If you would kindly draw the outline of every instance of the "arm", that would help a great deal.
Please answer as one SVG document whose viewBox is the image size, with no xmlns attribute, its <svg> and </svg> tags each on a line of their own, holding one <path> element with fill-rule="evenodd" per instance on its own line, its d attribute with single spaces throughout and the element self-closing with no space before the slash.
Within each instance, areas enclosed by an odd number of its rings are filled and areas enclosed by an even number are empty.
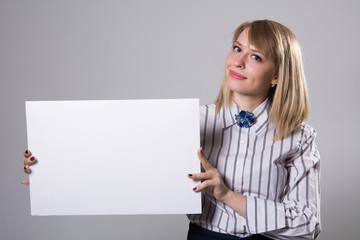
<svg viewBox="0 0 360 240">
<path fill-rule="evenodd" d="M 284 192 L 284 196 L 280 202 L 275 202 L 268 200 L 252 197 L 247 197 L 247 220 L 250 233 L 263 233 L 267 236 L 278 239 L 316 239 L 321 230 L 320 221 L 320 157 L 315 142 L 315 131 L 307 126 L 303 126 L 303 134 L 298 145 L 298 151 L 284 163 L 288 172 L 288 180 Z M 266 228 L 263 220 L 266 216 L 270 216 L 266 221 L 275 223 L 270 228 Z"/>
<path fill-rule="evenodd" d="M 319 155 L 314 140 L 315 136 L 315 132 L 308 129 L 304 129 L 303 139 L 300 139 L 298 150 L 285 164 L 288 174 L 288 181 L 286 185 L 284 198 L 279 202 L 251 196 L 245 196 L 231 191 L 224 183 L 219 173 L 206 159 L 200 151 L 197 152 L 205 172 L 197 174 L 193 174 L 189 177 L 196 180 L 202 180 L 202 183 L 198 185 L 194 191 L 199 191 L 203 190 L 229 206 L 246 219 L 248 232 L 252 234 L 260 233 L 278 239 L 312 239 L 316 238 L 320 231 L 319 186 Z"/>
</svg>

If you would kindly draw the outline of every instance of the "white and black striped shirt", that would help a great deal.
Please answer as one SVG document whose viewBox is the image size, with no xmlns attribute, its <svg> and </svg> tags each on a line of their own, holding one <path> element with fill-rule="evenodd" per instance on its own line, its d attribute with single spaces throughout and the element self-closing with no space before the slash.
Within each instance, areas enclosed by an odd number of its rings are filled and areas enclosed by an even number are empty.
<svg viewBox="0 0 360 240">
<path fill-rule="evenodd" d="M 319 154 L 314 141 L 315 135 L 315 130 L 307 124 L 302 124 L 301 129 L 294 131 L 292 135 L 277 141 L 273 141 L 276 131 L 275 127 L 268 120 L 269 103 L 266 99 L 261 105 L 256 108 L 253 112 L 257 119 L 256 123 L 251 128 L 241 128 L 235 124 L 231 128 L 224 129 L 235 122 L 234 114 L 240 112 L 235 104 L 228 108 L 223 107 L 218 115 L 215 104 L 200 107 L 201 127 L 201 144 L 208 159 L 218 170 L 223 177 L 225 184 L 234 191 L 247 197 L 246 212 L 246 218 L 241 216 L 228 206 L 209 195 L 202 193 L 202 214 L 194 215 L 188 215 L 190 221 L 204 228 L 214 231 L 244 237 L 254 234 L 259 233 L 275 239 L 315 239 L 321 231 L 320 222 Z"/>
</svg>

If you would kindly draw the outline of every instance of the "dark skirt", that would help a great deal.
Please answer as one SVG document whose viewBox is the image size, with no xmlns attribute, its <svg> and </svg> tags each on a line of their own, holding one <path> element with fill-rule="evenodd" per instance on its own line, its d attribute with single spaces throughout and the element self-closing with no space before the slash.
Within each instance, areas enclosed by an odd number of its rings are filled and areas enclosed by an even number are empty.
<svg viewBox="0 0 360 240">
<path fill-rule="evenodd" d="M 252 235 L 248 237 L 243 238 L 227 234 L 220 233 L 208 230 L 198 226 L 197 225 L 190 222 L 189 226 L 188 237 L 187 235 L 187 240 L 240 240 L 244 239 L 249 240 L 267 240 L 271 239 L 267 237 L 259 234 Z"/>
</svg>

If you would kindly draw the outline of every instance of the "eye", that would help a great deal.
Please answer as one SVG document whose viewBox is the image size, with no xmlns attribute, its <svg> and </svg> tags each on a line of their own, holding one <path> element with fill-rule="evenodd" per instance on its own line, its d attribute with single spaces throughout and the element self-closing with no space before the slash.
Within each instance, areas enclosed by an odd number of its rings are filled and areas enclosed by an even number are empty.
<svg viewBox="0 0 360 240">
<path fill-rule="evenodd" d="M 258 61 L 262 61 L 261 57 L 260 57 L 257 55 L 253 55 L 251 56 L 254 60 Z"/>
<path fill-rule="evenodd" d="M 241 51 L 240 47 L 236 46 L 233 46 L 234 51 L 238 52 L 242 52 Z"/>
</svg>

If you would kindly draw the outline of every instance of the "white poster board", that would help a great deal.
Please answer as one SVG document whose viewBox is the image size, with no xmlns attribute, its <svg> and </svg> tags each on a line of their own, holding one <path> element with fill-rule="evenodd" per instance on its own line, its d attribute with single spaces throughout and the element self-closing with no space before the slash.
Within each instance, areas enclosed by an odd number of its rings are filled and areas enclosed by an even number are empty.
<svg viewBox="0 0 360 240">
<path fill-rule="evenodd" d="M 187 174 L 200 172 L 200 163 L 196 153 L 200 145 L 199 116 L 199 99 L 167 99 L 165 100 L 112 100 L 90 101 L 26 101 L 26 108 L 28 147 L 39 162 L 32 167 L 30 178 L 31 215 L 97 215 L 120 214 L 180 214 L 201 212 L 201 194 L 191 191 L 198 183 L 187 178 Z"/>
</svg>

